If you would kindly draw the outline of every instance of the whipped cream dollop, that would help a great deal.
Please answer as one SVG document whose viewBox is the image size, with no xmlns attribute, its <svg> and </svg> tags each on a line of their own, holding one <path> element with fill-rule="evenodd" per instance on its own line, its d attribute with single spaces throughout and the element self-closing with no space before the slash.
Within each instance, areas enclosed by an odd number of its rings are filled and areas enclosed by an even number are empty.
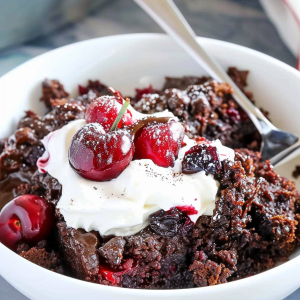
<svg viewBox="0 0 300 300">
<path fill-rule="evenodd" d="M 205 214 L 212 215 L 218 189 L 218 182 L 214 180 L 213 175 L 206 175 L 204 171 L 193 174 L 182 174 L 181 163 L 186 151 L 197 143 L 185 136 L 184 141 L 187 145 L 180 149 L 179 154 L 174 167 L 165 168 L 155 165 L 150 159 L 135 160 L 130 162 L 129 166 L 116 178 L 110 181 L 104 182 L 91 181 L 78 176 L 70 166 L 68 158 L 68 151 L 72 138 L 77 131 L 86 124 L 86 120 L 80 119 L 69 123 L 62 128 L 51 133 L 43 139 L 43 143 L 46 149 L 44 155 L 39 159 L 38 164 L 40 172 L 47 172 L 62 184 L 62 195 L 57 205 L 68 226 L 78 229 L 83 227 L 86 231 L 97 230 L 103 235 L 110 235 L 123 236 L 135 234 L 148 225 L 148 216 L 161 209 L 168 210 L 174 207 L 184 207 L 193 213 L 189 216 L 194 223 L 200 215 Z M 217 148 L 220 160 L 228 159 L 234 161 L 234 151 L 222 145 L 220 141 L 208 142 Z M 169 112 L 162 112 L 153 115 L 160 117 L 173 115 Z M 145 115 L 135 113 L 135 117 L 145 117 Z"/>
</svg>

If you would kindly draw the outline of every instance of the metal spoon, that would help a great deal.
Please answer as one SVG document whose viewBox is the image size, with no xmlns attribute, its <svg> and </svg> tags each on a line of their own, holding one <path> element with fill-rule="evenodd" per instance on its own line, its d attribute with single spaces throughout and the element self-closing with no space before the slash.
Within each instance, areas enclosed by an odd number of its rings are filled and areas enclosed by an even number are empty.
<svg viewBox="0 0 300 300">
<path fill-rule="evenodd" d="M 233 96 L 236 101 L 244 110 L 248 115 L 258 130 L 262 137 L 261 151 L 263 160 L 270 159 L 272 164 L 277 163 L 300 147 L 300 142 L 298 137 L 288 132 L 283 131 L 275 127 L 262 113 L 243 93 L 222 68 L 202 47 L 196 40 L 196 35 L 172 0 L 135 0 L 135 2 L 141 6 L 183 49 L 213 78 L 221 82 L 225 82 L 231 85 L 234 89 Z"/>
</svg>

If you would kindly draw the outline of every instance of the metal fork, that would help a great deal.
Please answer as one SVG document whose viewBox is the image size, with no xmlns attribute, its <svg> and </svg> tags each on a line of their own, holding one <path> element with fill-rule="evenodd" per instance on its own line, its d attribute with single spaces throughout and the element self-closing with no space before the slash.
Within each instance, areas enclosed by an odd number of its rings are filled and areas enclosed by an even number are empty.
<svg viewBox="0 0 300 300">
<path fill-rule="evenodd" d="M 300 147 L 300 142 L 298 137 L 288 132 L 276 128 L 248 98 L 243 93 L 222 68 L 202 47 L 196 40 L 196 35 L 172 0 L 135 0 L 135 2 L 141 6 L 181 47 L 213 78 L 219 81 L 230 84 L 234 88 L 233 96 L 236 101 L 248 115 L 256 127 L 262 138 L 261 151 L 263 160 L 270 159 L 273 166 Z"/>
</svg>

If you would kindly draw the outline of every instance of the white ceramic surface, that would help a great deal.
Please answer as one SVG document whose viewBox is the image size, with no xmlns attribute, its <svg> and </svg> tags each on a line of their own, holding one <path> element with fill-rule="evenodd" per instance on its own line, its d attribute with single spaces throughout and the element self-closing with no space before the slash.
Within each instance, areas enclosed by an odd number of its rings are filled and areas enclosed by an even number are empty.
<svg viewBox="0 0 300 300">
<path fill-rule="evenodd" d="M 0 138 L 12 133 L 24 110 L 32 109 L 37 112 L 43 112 L 43 106 L 38 100 L 41 94 L 41 82 L 45 77 L 59 79 L 65 86 L 66 90 L 76 93 L 78 83 L 84 84 L 89 79 L 99 79 L 128 95 L 133 94 L 134 87 L 148 86 L 151 82 L 155 87 L 161 87 L 164 76 L 203 75 L 204 73 L 174 42 L 164 35 L 150 34 L 115 36 L 85 41 L 60 48 L 42 55 L 29 61 L 0 78 Z M 134 290 L 103 286 L 89 283 L 53 273 L 25 260 L 0 244 L 0 274 L 22 293 L 31 299 L 47 300 L 116 299 L 132 300 L 139 299 L 160 299 L 171 298 L 175 300 L 186 298 L 190 300 L 220 300 L 251 300 L 281 300 L 300 286 L 300 251 L 294 254 L 290 261 L 261 274 L 234 282 L 211 287 L 177 290 L 154 291 L 150 290 Z M 292 68 L 270 57 L 243 47 L 215 40 L 200 38 L 199 42 L 215 57 L 223 67 L 234 66 L 251 71 L 249 78 L 249 90 L 253 91 L 257 105 L 267 108 L 275 125 L 300 135 L 300 119 L 298 115 L 300 104 L 299 98 L 300 90 L 300 74 Z M 290 177 L 290 171 L 285 169 L 286 176 Z"/>
</svg>

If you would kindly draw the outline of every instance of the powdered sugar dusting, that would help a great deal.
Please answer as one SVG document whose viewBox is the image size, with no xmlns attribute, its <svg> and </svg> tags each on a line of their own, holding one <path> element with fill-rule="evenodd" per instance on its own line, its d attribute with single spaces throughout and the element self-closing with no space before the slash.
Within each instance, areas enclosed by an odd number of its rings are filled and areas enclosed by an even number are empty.
<svg viewBox="0 0 300 300">
<path fill-rule="evenodd" d="M 57 205 L 69 226 L 76 228 L 82 228 L 87 231 L 96 230 L 105 235 L 111 234 L 124 236 L 133 234 L 139 231 L 147 225 L 148 215 L 161 209 L 168 210 L 173 207 L 179 207 L 189 211 L 192 221 L 196 221 L 199 216 L 205 213 L 207 209 L 211 212 L 215 202 L 218 189 L 218 184 L 211 175 L 206 176 L 204 171 L 188 175 L 182 173 L 182 167 L 181 163 L 185 153 L 188 149 L 197 143 L 193 140 L 184 137 L 185 146 L 180 148 L 178 156 L 173 167 L 166 168 L 158 166 L 148 159 L 134 160 L 129 165 L 117 178 L 106 182 L 98 182 L 87 180 L 78 176 L 69 165 L 68 158 L 68 148 L 75 133 L 86 124 L 85 120 L 76 120 L 51 134 L 51 140 L 48 135 L 44 140 L 45 147 L 50 154 L 47 162 L 43 165 L 43 156 L 40 160 L 40 169 L 48 172 L 63 185 L 62 195 Z M 233 150 L 225 147 L 218 141 L 214 141 L 210 144 L 216 147 L 220 155 L 220 159 L 224 158 L 233 159 L 234 154 Z M 168 138 L 164 137 L 155 140 L 158 147 L 168 142 Z M 107 155 L 107 161 L 111 158 L 110 149 L 106 148 L 100 155 Z M 154 126 L 151 135 L 156 137 L 160 129 Z M 126 152 L 129 148 L 126 142 L 121 147 L 122 152 Z M 118 134 L 117 130 L 110 138 L 113 142 Z M 90 124 L 91 128 L 100 130 L 97 125 Z M 101 136 L 98 141 L 90 141 L 95 147 L 100 140 Z M 166 152 L 167 156 L 172 154 Z"/>
<path fill-rule="evenodd" d="M 122 138 L 123 142 L 121 149 L 124 155 L 130 150 L 131 146 L 131 144 L 128 140 L 128 139 L 123 136 Z"/>
</svg>

